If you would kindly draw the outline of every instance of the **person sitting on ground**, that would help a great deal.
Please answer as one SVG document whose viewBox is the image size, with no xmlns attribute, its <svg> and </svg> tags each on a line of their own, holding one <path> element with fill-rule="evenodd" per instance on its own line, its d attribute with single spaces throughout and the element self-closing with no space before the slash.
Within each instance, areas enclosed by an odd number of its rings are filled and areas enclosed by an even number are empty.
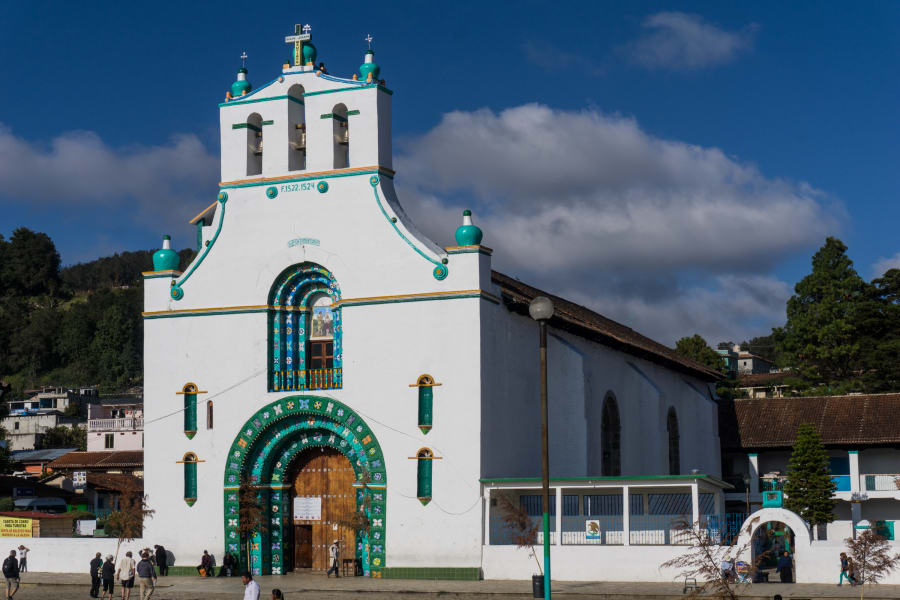
<svg viewBox="0 0 900 600">
<path fill-rule="evenodd" d="M 249 572 L 245 571 L 242 574 L 242 582 L 245 586 L 244 596 L 244 600 L 259 600 L 260 596 L 260 588 L 257 582 L 253 580 L 252 576 Z"/>
<path fill-rule="evenodd" d="M 721 563 L 721 576 L 724 580 L 728 581 L 732 581 L 734 578 L 734 565 L 729 556 L 726 555 L 723 559 Z"/>
<path fill-rule="evenodd" d="M 2 571 L 7 583 L 6 594 L 7 599 L 13 598 L 18 589 L 20 580 L 20 574 L 18 562 L 16 555 L 16 550 L 11 550 L 9 555 L 4 561 L 2 565 Z"/>
</svg>

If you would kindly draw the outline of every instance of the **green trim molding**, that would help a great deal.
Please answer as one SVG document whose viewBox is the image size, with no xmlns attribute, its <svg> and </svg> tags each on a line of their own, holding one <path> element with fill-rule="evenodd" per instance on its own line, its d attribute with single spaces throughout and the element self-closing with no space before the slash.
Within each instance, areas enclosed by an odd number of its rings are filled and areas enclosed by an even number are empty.
<svg viewBox="0 0 900 600">
<path fill-rule="evenodd" d="M 232 125 L 232 129 L 236 130 L 239 129 L 250 129 L 257 132 L 261 132 L 261 128 L 249 123 L 236 123 Z"/>
<path fill-rule="evenodd" d="M 472 581 L 476 581 L 481 580 L 482 576 L 480 567 L 463 568 L 445 567 L 391 567 L 383 569 L 381 577 L 387 579 L 439 580 Z"/>
<path fill-rule="evenodd" d="M 348 116 L 352 116 L 359 115 L 361 111 L 357 110 L 348 110 L 347 115 Z"/>
<path fill-rule="evenodd" d="M 329 90 L 323 90 L 305 93 L 304 97 L 326 94 L 370 89 L 374 88 L 393 96 L 393 92 L 387 88 L 378 84 L 368 84 L 359 86 L 340 88 Z"/>
<path fill-rule="evenodd" d="M 221 231 L 224 222 L 225 214 L 225 209 L 228 196 L 227 192 L 221 191 L 218 195 L 217 200 L 221 206 L 217 228 L 214 234 L 205 247 L 202 252 L 190 265 L 187 272 L 174 282 L 169 295 L 178 302 L 184 295 L 182 286 L 200 265 L 214 245 Z"/>
<path fill-rule="evenodd" d="M 239 101 L 233 101 L 219 104 L 219 107 L 223 107 L 240 105 L 261 102 L 281 100 L 287 99 L 288 100 L 303 105 L 304 101 L 288 95 L 282 95 L 267 98 L 251 99 Z"/>
<path fill-rule="evenodd" d="M 320 117 L 322 119 L 331 119 L 336 120 L 342 122 L 347 122 L 347 118 L 343 116 L 332 113 L 321 114 Z"/>
</svg>

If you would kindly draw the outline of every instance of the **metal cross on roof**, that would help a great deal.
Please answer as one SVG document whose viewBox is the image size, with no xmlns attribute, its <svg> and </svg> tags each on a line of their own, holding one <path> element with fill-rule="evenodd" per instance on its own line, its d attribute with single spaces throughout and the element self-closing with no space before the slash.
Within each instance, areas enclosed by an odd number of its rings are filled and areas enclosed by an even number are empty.
<svg viewBox="0 0 900 600">
<path fill-rule="evenodd" d="M 367 34 L 367 37 L 363 39 L 366 41 L 367 41 L 369 49 L 371 49 L 371 44 L 374 38 L 370 35 L 372 34 Z"/>
<path fill-rule="evenodd" d="M 303 33 L 305 34 L 309 34 L 311 30 L 311 26 L 309 24 L 305 24 L 302 29 Z"/>
<path fill-rule="evenodd" d="M 248 56 L 246 53 L 247 52 L 242 52 L 242 54 L 240 57 L 242 61 L 242 67 L 246 66 L 245 65 L 245 61 Z"/>
</svg>

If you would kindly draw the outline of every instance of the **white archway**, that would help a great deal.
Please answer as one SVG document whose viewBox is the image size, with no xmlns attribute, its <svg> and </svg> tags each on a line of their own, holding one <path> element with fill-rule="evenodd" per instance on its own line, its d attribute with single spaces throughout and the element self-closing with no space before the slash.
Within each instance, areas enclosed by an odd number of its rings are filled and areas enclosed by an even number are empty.
<svg viewBox="0 0 900 600">
<path fill-rule="evenodd" d="M 763 508 L 751 514 L 743 523 L 735 547 L 742 550 L 738 559 L 749 563 L 753 561 L 751 540 L 759 527 L 770 522 L 777 522 L 785 524 L 794 533 L 794 550 L 793 554 L 794 566 L 794 580 L 799 582 L 798 573 L 805 564 L 810 556 L 810 550 L 812 538 L 810 530 L 805 521 L 797 514 L 785 508 Z"/>
</svg>

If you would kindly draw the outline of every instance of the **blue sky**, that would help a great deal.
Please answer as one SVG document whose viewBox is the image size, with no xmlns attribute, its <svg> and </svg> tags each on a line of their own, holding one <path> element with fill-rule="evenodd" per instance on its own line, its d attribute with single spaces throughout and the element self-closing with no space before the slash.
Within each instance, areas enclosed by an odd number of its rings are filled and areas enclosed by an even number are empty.
<svg viewBox="0 0 900 600">
<path fill-rule="evenodd" d="M 898 237 L 898 77 L 900 3 L 775 2 L 461 3 L 419 2 L 343 3 L 339 16 L 325 3 L 141 3 L 17 3 L 6 6 L 0 26 L 0 47 L 7 89 L 0 109 L 0 234 L 22 225 L 51 234 L 67 264 L 122 250 L 156 247 L 161 232 L 173 233 L 177 247 L 191 245 L 191 231 L 182 223 L 215 197 L 218 106 L 246 50 L 250 81 L 259 85 L 277 76 L 288 49 L 283 40 L 295 22 L 310 23 L 319 55 L 333 74 L 348 76 L 358 67 L 370 32 L 384 77 L 393 91 L 395 151 L 401 201 L 424 230 L 441 242 L 448 242 L 462 207 L 472 207 L 496 253 L 495 265 L 595 308 L 667 342 L 698 330 L 713 342 L 763 333 L 783 320 L 784 301 L 826 234 L 841 236 L 864 277 L 900 262 Z M 464 150 L 468 136 L 490 133 L 503 157 L 489 168 L 473 163 Z M 505 153 L 503 143 L 532 135 L 527 149 Z M 538 160 L 540 180 L 528 177 Z M 554 240 L 573 239 L 571 249 Z"/>
</svg>

